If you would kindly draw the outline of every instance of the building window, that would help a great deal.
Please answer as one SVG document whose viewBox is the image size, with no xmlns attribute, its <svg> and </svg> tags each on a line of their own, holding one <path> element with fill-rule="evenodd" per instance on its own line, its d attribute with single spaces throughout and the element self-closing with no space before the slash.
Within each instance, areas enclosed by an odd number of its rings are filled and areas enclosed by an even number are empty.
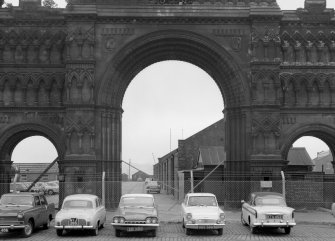
<svg viewBox="0 0 335 241">
<path fill-rule="evenodd" d="M 41 181 L 45 182 L 48 181 L 49 181 L 49 176 L 47 175 L 43 175 L 41 179 Z"/>
<path fill-rule="evenodd" d="M 20 181 L 25 182 L 27 181 L 27 175 L 25 174 L 21 174 L 20 177 Z"/>
</svg>

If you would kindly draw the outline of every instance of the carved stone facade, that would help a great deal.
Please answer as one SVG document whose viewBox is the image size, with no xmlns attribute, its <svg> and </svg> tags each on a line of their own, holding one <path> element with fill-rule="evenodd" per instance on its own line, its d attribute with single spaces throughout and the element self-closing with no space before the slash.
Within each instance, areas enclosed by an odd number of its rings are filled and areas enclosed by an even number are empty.
<svg viewBox="0 0 335 241">
<path fill-rule="evenodd" d="M 116 206 L 121 194 L 121 145 L 122 103 L 124 94 L 133 78 L 142 70 L 151 64 L 165 60 L 181 60 L 197 65 L 212 76 L 223 96 L 225 107 L 225 148 L 227 152 L 226 172 L 246 174 L 250 176 L 272 178 L 285 167 L 289 148 L 302 135 L 312 135 L 321 139 L 329 146 L 333 154 L 335 149 L 335 52 L 334 9 L 326 9 L 326 0 L 305 0 L 305 7 L 294 11 L 281 10 L 275 0 L 139 0 L 71 0 L 65 9 L 53 9 L 41 7 L 39 0 L 21 1 L 18 7 L 0 9 L 0 174 L 1 180 L 8 180 L 11 165 L 10 156 L 16 144 L 25 137 L 38 134 L 47 137 L 55 146 L 58 152 L 60 173 L 63 178 L 61 199 L 71 193 L 84 192 L 101 194 L 101 190 L 96 182 L 102 172 L 106 171 L 108 207 Z M 81 183 L 84 176 L 89 176 L 90 186 L 73 186 L 72 182 Z M 0 192 L 8 192 L 8 185 L 0 185 Z"/>
</svg>

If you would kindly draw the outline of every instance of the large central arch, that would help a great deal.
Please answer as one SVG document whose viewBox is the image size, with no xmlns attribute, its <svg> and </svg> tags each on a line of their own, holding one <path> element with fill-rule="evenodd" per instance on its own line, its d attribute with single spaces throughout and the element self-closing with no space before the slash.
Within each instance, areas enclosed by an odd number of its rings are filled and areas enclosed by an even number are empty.
<svg viewBox="0 0 335 241">
<path fill-rule="evenodd" d="M 109 103 L 114 107 L 121 107 L 124 94 L 130 82 L 141 70 L 150 65 L 157 62 L 167 60 L 179 60 L 191 63 L 201 68 L 209 74 L 216 82 L 222 94 L 226 107 L 233 107 L 249 101 L 249 91 L 247 87 L 247 82 L 242 70 L 236 62 L 237 62 L 224 47 L 209 39 L 204 36 L 189 31 L 175 30 L 165 30 L 163 31 L 157 31 L 140 37 L 132 41 L 120 50 L 108 65 L 108 70 L 104 75 L 103 80 L 98 90 L 97 98 L 99 103 Z"/>
</svg>

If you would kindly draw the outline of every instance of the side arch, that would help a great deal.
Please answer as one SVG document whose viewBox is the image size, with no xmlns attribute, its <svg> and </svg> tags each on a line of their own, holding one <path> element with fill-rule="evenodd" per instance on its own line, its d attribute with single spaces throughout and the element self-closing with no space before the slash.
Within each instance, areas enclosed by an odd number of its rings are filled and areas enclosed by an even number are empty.
<svg viewBox="0 0 335 241">
<path fill-rule="evenodd" d="M 288 130 L 286 135 L 282 138 L 281 149 L 281 153 L 283 158 L 286 158 L 291 147 L 295 141 L 301 137 L 306 136 L 312 136 L 318 138 L 326 143 L 330 149 L 334 157 L 335 149 L 335 128 L 332 127 L 324 124 L 306 124 L 294 130 L 289 131 Z"/>
<path fill-rule="evenodd" d="M 114 107 L 121 107 L 125 91 L 132 80 L 141 70 L 154 63 L 166 60 L 178 60 L 191 63 L 199 67 L 208 73 L 214 80 L 218 86 L 222 94 L 225 106 L 234 107 L 250 101 L 250 93 L 246 79 L 241 68 L 231 54 L 216 42 L 204 36 L 189 31 L 173 30 L 165 30 L 151 33 L 140 37 L 132 41 L 122 48 L 106 66 L 106 71 L 102 77 L 102 81 L 97 88 L 97 103 L 111 105 Z"/>
<path fill-rule="evenodd" d="M 0 139 L 0 146 L 2 147 L 0 151 L 0 160 L 4 160 L 10 156 L 11 156 L 12 152 L 17 144 L 22 140 L 28 137 L 38 135 L 42 136 L 46 138 L 52 142 L 56 149 L 58 154 L 58 157 L 62 160 L 64 156 L 66 148 L 65 144 L 66 142 L 61 130 L 58 128 L 52 128 L 44 124 L 31 122 L 29 123 L 23 123 L 12 125 L 2 131 Z"/>
</svg>

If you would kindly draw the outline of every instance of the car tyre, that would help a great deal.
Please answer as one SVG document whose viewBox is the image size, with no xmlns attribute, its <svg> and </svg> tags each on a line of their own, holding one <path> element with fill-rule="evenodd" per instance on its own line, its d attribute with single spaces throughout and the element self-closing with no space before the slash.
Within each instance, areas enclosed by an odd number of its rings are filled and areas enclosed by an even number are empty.
<svg viewBox="0 0 335 241">
<path fill-rule="evenodd" d="M 117 230 L 116 228 L 115 233 L 116 238 L 117 237 L 121 237 L 121 230 Z"/>
<path fill-rule="evenodd" d="M 156 237 L 156 230 L 152 230 L 150 233 L 151 238 L 152 237 Z"/>
<path fill-rule="evenodd" d="M 245 226 L 247 226 L 247 222 L 245 222 L 245 220 L 243 218 L 243 214 L 241 212 L 241 223 Z"/>
<path fill-rule="evenodd" d="M 29 220 L 27 224 L 23 230 L 23 233 L 24 237 L 30 237 L 33 232 L 34 226 L 33 221 L 31 220 Z"/>
<path fill-rule="evenodd" d="M 291 230 L 291 227 L 286 227 L 284 228 L 285 234 L 290 234 Z"/>
<path fill-rule="evenodd" d="M 252 234 L 255 234 L 257 230 L 257 228 L 250 225 L 250 230 Z"/>
<path fill-rule="evenodd" d="M 187 228 L 186 229 L 186 235 L 189 235 L 187 236 L 191 235 L 191 229 Z"/>
<path fill-rule="evenodd" d="M 63 229 L 58 229 L 56 230 L 57 236 L 62 236 L 63 234 Z"/>
<path fill-rule="evenodd" d="M 47 223 L 43 224 L 43 229 L 49 229 L 50 227 L 50 218 L 48 218 L 47 221 Z"/>
<path fill-rule="evenodd" d="M 223 228 L 219 229 L 218 230 L 218 236 L 222 236 L 223 234 Z"/>
</svg>

